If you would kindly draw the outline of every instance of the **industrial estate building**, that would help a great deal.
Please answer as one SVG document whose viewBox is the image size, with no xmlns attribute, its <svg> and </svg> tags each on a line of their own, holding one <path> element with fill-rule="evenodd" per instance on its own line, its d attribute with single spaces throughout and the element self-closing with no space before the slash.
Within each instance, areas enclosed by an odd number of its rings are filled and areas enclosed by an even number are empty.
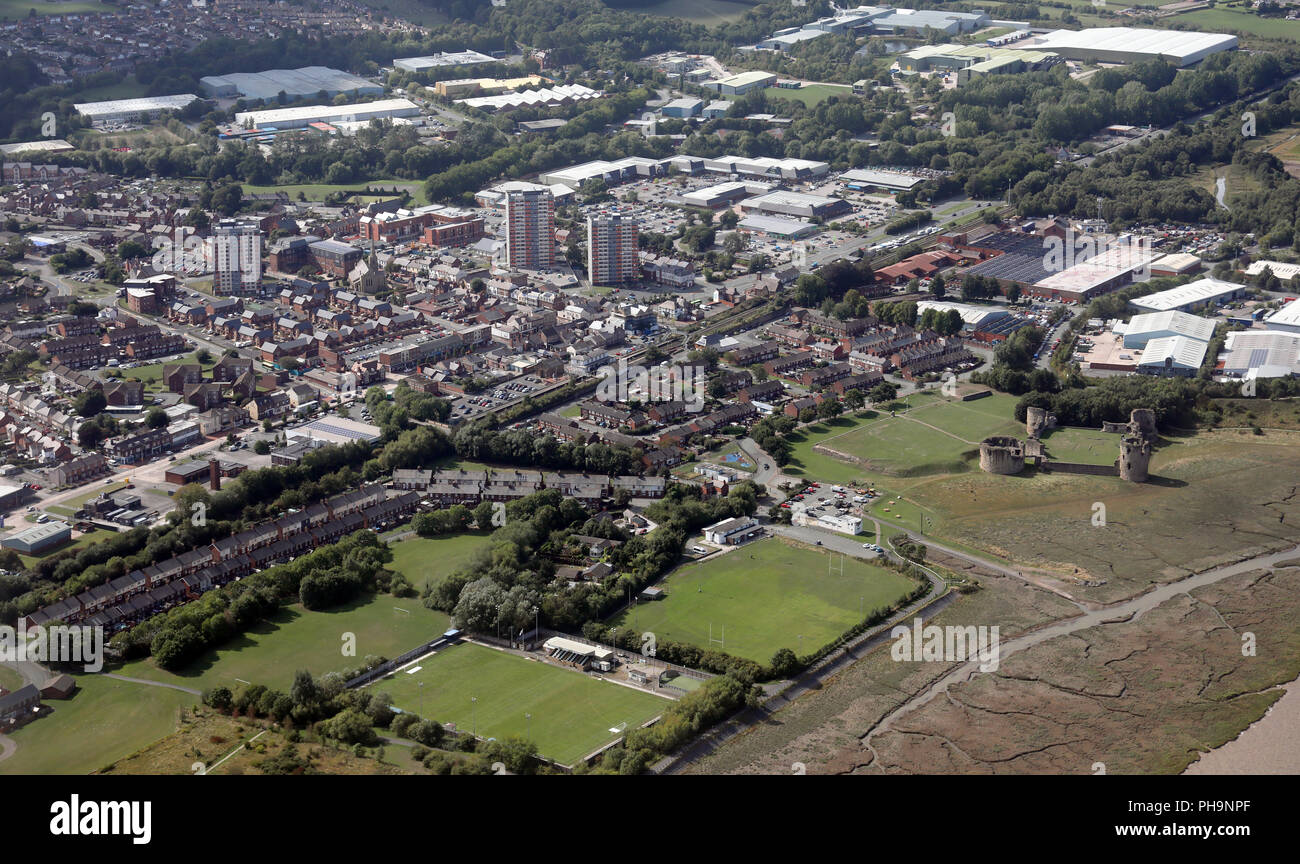
<svg viewBox="0 0 1300 864">
<path fill-rule="evenodd" d="M 494 57 L 471 50 L 467 50 L 459 52 L 442 52 L 435 54 L 416 57 L 398 58 L 393 61 L 394 68 L 402 71 L 417 72 L 433 68 L 444 68 L 498 62 Z"/>
<path fill-rule="evenodd" d="M 0 546 L 28 555 L 38 554 L 67 542 L 71 539 L 71 528 L 68 524 L 58 521 L 51 521 L 45 524 L 31 527 L 0 540 Z"/>
<path fill-rule="evenodd" d="M 456 103 L 491 112 L 510 110 L 521 107 L 549 107 L 571 104 L 598 99 L 604 96 L 601 92 L 579 84 L 571 84 L 533 90 L 524 90 L 516 92 L 507 92 L 493 95 L 456 99 Z"/>
<path fill-rule="evenodd" d="M 1061 56 L 1050 51 L 1038 50 L 1019 50 L 1009 47 L 993 47 L 983 44 L 962 45 L 948 44 L 920 46 L 900 56 L 898 66 L 905 73 L 934 72 L 956 72 L 958 85 L 968 83 L 972 78 L 985 74 L 1005 74 L 1046 69 L 1064 61 Z"/>
<path fill-rule="evenodd" d="M 1300 332 L 1287 332 L 1276 330 L 1230 331 L 1226 337 L 1224 349 L 1219 358 L 1217 371 L 1221 374 L 1245 379 L 1281 377 L 1300 377 Z"/>
<path fill-rule="evenodd" d="M 1050 51 L 1069 59 L 1086 62 L 1135 63 L 1160 58 L 1179 67 L 1193 65 L 1211 54 L 1237 49 L 1238 37 L 1230 35 L 1176 30 L 1161 30 L 1121 27 L 1108 27 L 1077 30 L 1056 30 L 1037 38 L 1013 43 L 1012 50 Z"/>
<path fill-rule="evenodd" d="M 731 95 L 738 96 L 774 85 L 778 77 L 773 73 L 758 71 L 749 71 L 718 79 L 706 81 L 701 84 L 704 88 L 715 91 L 723 95 Z"/>
<path fill-rule="evenodd" d="M 311 66 L 294 69 L 274 69 L 256 73 L 232 73 L 216 76 L 207 76 L 200 79 L 200 87 L 205 94 L 214 98 L 240 98 L 262 102 L 276 100 L 282 92 L 290 100 L 315 97 L 323 93 L 330 99 L 342 93 L 356 97 L 382 95 L 384 90 L 381 85 L 340 70 L 319 66 Z"/>
<path fill-rule="evenodd" d="M 199 98 L 193 94 L 177 94 L 175 95 L 147 97 L 74 104 L 74 108 L 80 116 L 87 118 L 95 125 L 105 125 L 115 123 L 145 122 L 156 119 L 164 112 L 181 110 Z"/>
<path fill-rule="evenodd" d="M 1277 311 L 1269 315 L 1265 320 L 1266 326 L 1271 330 L 1282 331 L 1300 334 L 1300 300 L 1293 300 Z"/>
<path fill-rule="evenodd" d="M 1129 322 L 1116 324 L 1113 331 L 1122 336 L 1124 348 L 1144 349 L 1154 339 L 1177 337 L 1189 338 L 1207 343 L 1214 337 L 1215 323 L 1212 319 L 1204 318 L 1178 311 L 1166 311 L 1134 315 Z"/>
<path fill-rule="evenodd" d="M 235 117 L 236 123 L 246 128 L 286 130 L 306 127 L 314 123 L 367 122 L 378 119 L 402 118 L 419 116 L 420 112 L 416 104 L 404 98 L 398 98 L 337 106 L 317 105 L 299 107 L 238 112 Z"/>
<path fill-rule="evenodd" d="M 1142 311 L 1175 311 L 1192 312 L 1211 305 L 1220 305 L 1231 300 L 1243 297 L 1247 290 L 1247 286 L 1206 277 L 1181 286 L 1130 300 L 1130 305 Z"/>
</svg>

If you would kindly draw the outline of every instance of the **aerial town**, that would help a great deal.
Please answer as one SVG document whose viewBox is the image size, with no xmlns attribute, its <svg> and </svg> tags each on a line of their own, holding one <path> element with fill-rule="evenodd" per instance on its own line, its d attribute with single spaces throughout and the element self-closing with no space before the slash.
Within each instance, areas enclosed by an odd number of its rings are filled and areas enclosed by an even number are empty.
<svg viewBox="0 0 1300 864">
<path fill-rule="evenodd" d="M 263 0 L 39 0 L 0 7 L 0 517 L 0 776 L 112 774 L 1298 774 L 1292 730 L 1300 714 L 1300 497 L 1300 7 L 1289 3 L 926 3 L 922 9 L 795 2 L 535 0 L 292 3 Z"/>
</svg>

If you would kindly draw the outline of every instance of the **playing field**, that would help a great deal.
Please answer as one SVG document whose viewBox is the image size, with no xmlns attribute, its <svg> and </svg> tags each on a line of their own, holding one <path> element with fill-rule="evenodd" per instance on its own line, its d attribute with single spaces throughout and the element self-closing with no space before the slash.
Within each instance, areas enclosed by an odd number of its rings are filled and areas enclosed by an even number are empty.
<svg viewBox="0 0 1300 864">
<path fill-rule="evenodd" d="M 659 640 L 689 643 L 768 663 L 778 648 L 787 647 L 799 654 L 809 654 L 833 640 L 876 608 L 890 605 L 914 587 L 911 581 L 897 572 L 856 559 L 826 553 L 771 538 L 742 547 L 699 564 L 687 565 L 669 575 L 660 585 L 668 595 L 661 601 L 641 603 L 610 623 L 656 634 Z"/>
<path fill-rule="evenodd" d="M 329 611 L 309 611 L 297 603 L 280 611 L 272 621 L 264 622 L 213 651 L 207 652 L 177 674 L 160 669 L 149 659 L 134 661 L 112 671 L 129 676 L 205 689 L 219 685 L 237 688 L 241 680 L 287 691 L 297 670 L 306 668 L 315 675 L 357 668 L 368 654 L 393 658 L 445 632 L 450 621 L 445 614 L 425 608 L 418 597 L 396 598 L 386 594 L 369 596 Z M 343 655 L 344 633 L 355 635 L 356 656 Z"/>
<path fill-rule="evenodd" d="M 664 711 L 671 704 L 664 698 L 551 665 L 474 644 L 457 644 L 417 663 L 419 671 L 409 674 L 403 670 L 371 686 L 374 691 L 390 693 L 396 706 L 486 738 L 520 735 L 534 741 L 542 755 L 568 765 L 618 736 L 609 730 L 624 725 L 632 729 Z"/>
<path fill-rule="evenodd" d="M 175 731 L 180 707 L 195 704 L 197 697 L 177 690 L 121 681 L 94 674 L 76 675 L 79 690 L 68 700 L 48 700 L 42 704 L 53 709 L 51 714 L 25 725 L 10 736 L 18 748 L 12 757 L 0 763 L 0 775 L 39 774 L 87 774 L 130 754 Z"/>
<path fill-rule="evenodd" d="M 489 534 L 468 533 L 459 535 L 430 538 L 413 537 L 390 545 L 394 557 L 388 568 L 404 575 L 419 592 L 427 584 L 437 584 L 468 563 L 476 550 L 486 545 Z"/>
</svg>

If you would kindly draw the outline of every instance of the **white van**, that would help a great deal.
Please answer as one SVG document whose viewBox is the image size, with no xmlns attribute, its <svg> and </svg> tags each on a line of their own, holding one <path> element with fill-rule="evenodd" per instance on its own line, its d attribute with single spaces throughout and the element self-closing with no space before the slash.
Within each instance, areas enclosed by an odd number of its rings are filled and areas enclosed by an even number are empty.
<svg viewBox="0 0 1300 864">
<path fill-rule="evenodd" d="M 703 547 L 697 545 L 691 547 L 691 551 L 696 554 L 701 555 L 705 555 L 709 553 L 709 551 Z"/>
</svg>

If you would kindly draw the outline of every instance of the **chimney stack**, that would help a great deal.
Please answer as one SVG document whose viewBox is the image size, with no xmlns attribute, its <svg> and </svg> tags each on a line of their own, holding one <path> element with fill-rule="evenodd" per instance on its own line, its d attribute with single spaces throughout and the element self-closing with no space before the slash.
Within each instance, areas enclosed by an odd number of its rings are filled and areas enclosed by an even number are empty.
<svg viewBox="0 0 1300 864">
<path fill-rule="evenodd" d="M 214 457 L 209 457 L 209 483 L 211 491 L 219 491 L 221 487 L 220 478 L 220 468 L 218 459 Z"/>
</svg>

